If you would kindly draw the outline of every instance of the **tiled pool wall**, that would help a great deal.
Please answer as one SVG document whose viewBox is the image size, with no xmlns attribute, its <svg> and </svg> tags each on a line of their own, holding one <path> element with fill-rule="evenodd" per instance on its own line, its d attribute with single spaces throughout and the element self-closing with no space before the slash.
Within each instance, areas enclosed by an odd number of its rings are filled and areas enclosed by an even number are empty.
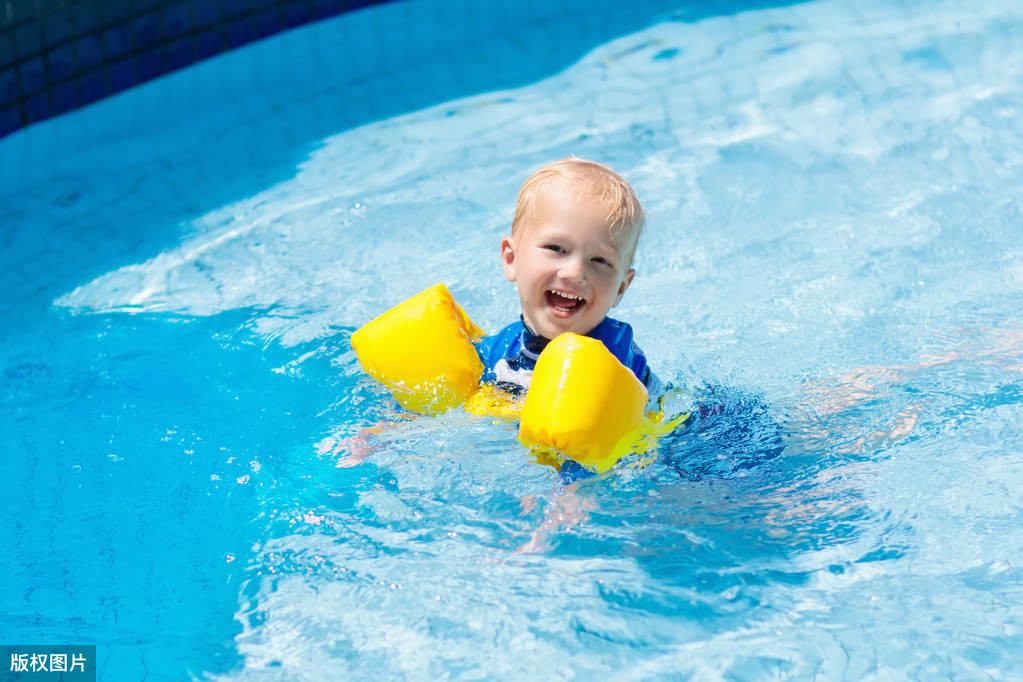
<svg viewBox="0 0 1023 682">
<path fill-rule="evenodd" d="M 26 126 L 77 108 L 188 65 L 295 26 L 388 0 L 0 0 L 0 137 Z"/>
</svg>

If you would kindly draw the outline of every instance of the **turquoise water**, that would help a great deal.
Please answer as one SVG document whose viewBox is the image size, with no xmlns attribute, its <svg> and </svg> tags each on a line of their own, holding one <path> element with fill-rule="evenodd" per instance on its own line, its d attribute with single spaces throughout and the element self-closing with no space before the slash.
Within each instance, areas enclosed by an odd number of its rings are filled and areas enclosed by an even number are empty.
<svg viewBox="0 0 1023 682">
<path fill-rule="evenodd" d="M 0 223 L 4 242 L 0 411 L 4 586 L 0 593 L 0 641 L 98 644 L 102 679 L 573 678 L 671 679 L 1005 679 L 1023 675 L 1023 514 L 1023 255 L 1021 236 L 1023 12 L 1014 2 L 816 2 L 713 13 L 651 2 L 624 10 L 532 7 L 461 12 L 453 2 L 395 3 L 317 24 L 238 51 L 0 141 Z M 657 461 L 565 486 L 553 470 L 531 462 L 510 427 L 460 413 L 404 422 L 370 441 L 370 455 L 357 462 L 345 440 L 370 423 L 395 417 L 394 403 L 359 370 L 348 340 L 354 328 L 398 301 L 441 280 L 482 327 L 493 331 L 516 315 L 514 289 L 501 276 L 497 255 L 521 180 L 541 163 L 570 154 L 606 161 L 633 181 L 650 214 L 633 285 L 615 315 L 630 322 L 659 376 L 688 388 L 703 410 L 686 429 L 662 441 Z M 372 76 L 346 80 L 330 66 L 353 58 Z M 429 26 L 452 26 L 450 53 L 431 42 Z M 398 27 L 379 53 L 367 52 L 384 25 Z"/>
</svg>

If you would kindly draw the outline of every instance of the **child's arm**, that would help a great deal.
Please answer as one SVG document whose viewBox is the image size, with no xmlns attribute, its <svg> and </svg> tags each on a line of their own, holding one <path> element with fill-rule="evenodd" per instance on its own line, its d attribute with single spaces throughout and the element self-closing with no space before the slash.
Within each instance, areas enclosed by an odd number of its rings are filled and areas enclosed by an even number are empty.
<svg viewBox="0 0 1023 682">
<path fill-rule="evenodd" d="M 317 444 L 317 453 L 323 455 L 332 455 L 337 457 L 336 468 L 349 468 L 357 466 L 376 450 L 371 442 L 374 437 L 413 418 L 413 415 L 398 415 L 398 420 L 381 420 L 370 426 L 360 428 L 354 435 L 339 439 L 332 437 L 325 438 Z"/>
<path fill-rule="evenodd" d="M 530 538 L 527 542 L 515 550 L 515 553 L 539 553 L 551 549 L 549 537 L 561 530 L 581 525 L 589 519 L 589 511 L 596 508 L 596 504 L 590 497 L 585 497 L 579 493 L 579 481 L 568 485 L 561 494 L 554 498 L 544 511 L 545 518 L 539 527 L 531 533 Z M 528 496 L 519 500 L 524 514 L 530 513 L 537 505 L 536 497 Z"/>
</svg>

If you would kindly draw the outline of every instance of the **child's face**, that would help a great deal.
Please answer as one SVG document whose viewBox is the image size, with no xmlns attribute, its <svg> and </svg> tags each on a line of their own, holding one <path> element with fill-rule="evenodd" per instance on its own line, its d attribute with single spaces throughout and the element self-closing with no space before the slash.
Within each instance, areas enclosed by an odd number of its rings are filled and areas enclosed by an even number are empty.
<svg viewBox="0 0 1023 682">
<path fill-rule="evenodd" d="M 632 245 L 632 234 L 620 234 L 618 240 L 612 239 L 604 207 L 594 199 L 578 199 L 576 189 L 563 179 L 543 187 L 535 199 L 535 218 L 524 222 L 515 236 L 503 238 L 501 245 L 502 260 L 506 277 L 517 284 L 525 322 L 533 332 L 551 339 L 564 332 L 585 334 L 595 328 L 621 299 L 636 273 L 629 267 Z"/>
</svg>

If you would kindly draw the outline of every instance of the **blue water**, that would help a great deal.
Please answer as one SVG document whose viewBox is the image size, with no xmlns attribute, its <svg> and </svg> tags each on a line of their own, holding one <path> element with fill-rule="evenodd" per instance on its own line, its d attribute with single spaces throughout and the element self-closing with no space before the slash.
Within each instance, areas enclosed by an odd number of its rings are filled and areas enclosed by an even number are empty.
<svg viewBox="0 0 1023 682">
<path fill-rule="evenodd" d="M 0 642 L 98 644 L 100 679 L 590 679 L 1005 679 L 1023 676 L 1023 367 L 1023 208 L 1018 191 L 1023 175 L 1023 10 L 1010 0 L 834 1 L 698 10 L 668 3 L 520 5 L 470 10 L 437 0 L 371 8 L 270 39 L 0 140 L 0 285 L 0 425 L 4 576 L 0 593 Z M 511 427 L 458 412 L 400 423 L 370 441 L 370 455 L 357 462 L 346 441 L 366 425 L 397 418 L 394 402 L 357 367 L 348 335 L 369 317 L 442 280 L 479 324 L 494 331 L 516 314 L 514 288 L 502 278 L 496 255 L 521 182 L 536 166 L 569 153 L 608 162 L 633 181 L 650 214 L 633 285 L 615 315 L 630 322 L 659 376 L 686 388 L 699 416 L 660 444 L 656 461 L 565 486 L 553 470 L 530 461 Z"/>
</svg>

